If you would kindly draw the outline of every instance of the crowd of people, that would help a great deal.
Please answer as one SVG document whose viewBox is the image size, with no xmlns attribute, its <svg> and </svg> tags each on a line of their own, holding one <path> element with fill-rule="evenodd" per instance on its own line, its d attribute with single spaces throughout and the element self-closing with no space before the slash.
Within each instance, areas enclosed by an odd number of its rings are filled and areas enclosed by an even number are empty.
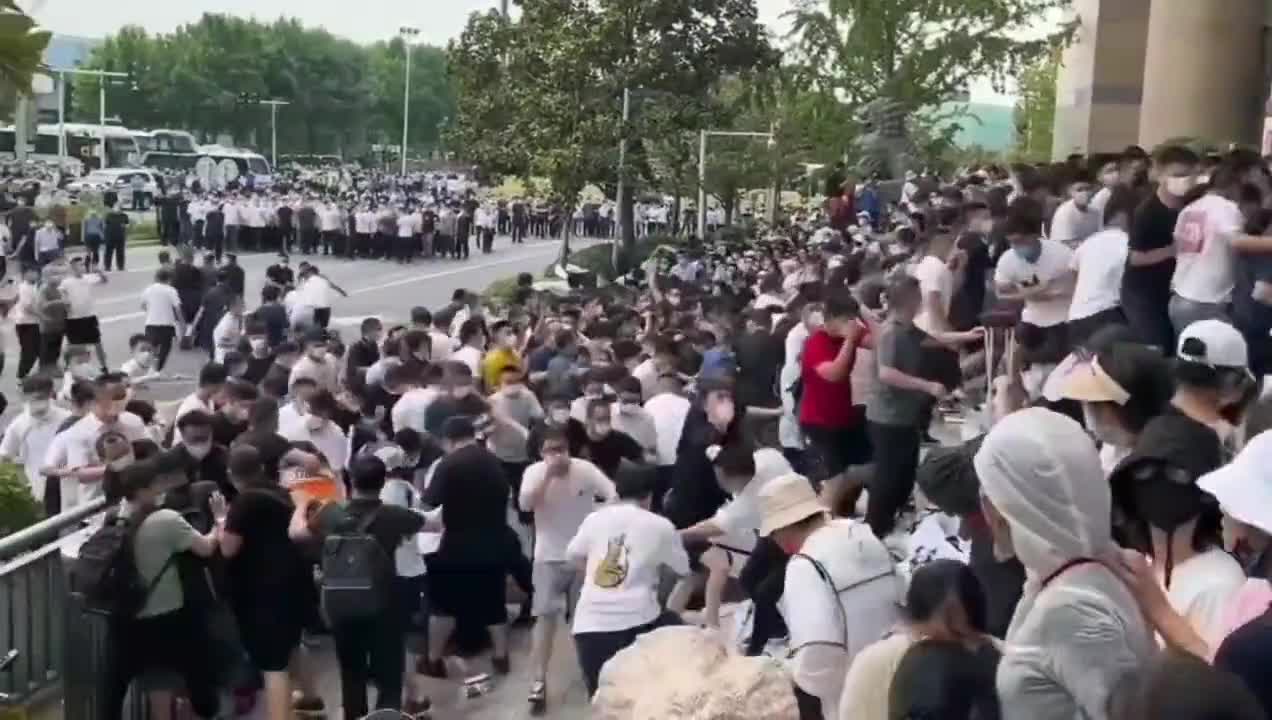
<svg viewBox="0 0 1272 720">
<path fill-rule="evenodd" d="M 187 296 L 174 278 L 198 272 L 189 249 L 144 292 L 148 331 L 129 340 L 134 356 L 113 372 L 66 316 L 66 381 L 57 388 L 58 354 L 22 381 L 24 407 L 0 439 L 0 457 L 19 463 L 50 512 L 104 497 L 111 511 L 84 544 L 70 584 L 112 626 L 104 718 L 119 717 L 124 692 L 145 670 L 175 670 L 197 715 L 215 718 L 223 690 L 245 704 L 260 691 L 270 720 L 324 710 L 305 656 L 314 639 L 330 634 L 339 664 L 343 717 L 360 719 L 373 706 L 421 716 L 430 706 L 425 679 L 455 679 L 472 696 L 511 671 L 510 629 L 531 623 L 529 708 L 548 713 L 554 641 L 568 622 L 583 683 L 602 717 L 629 717 L 636 667 L 677 668 L 675 626 L 703 625 L 742 654 L 769 657 L 789 685 L 783 717 L 876 720 L 887 718 L 1264 718 L 1272 705 L 1266 680 L 1272 490 L 1260 470 L 1272 457 L 1272 406 L 1260 398 L 1272 327 L 1272 279 L 1265 261 L 1272 179 L 1264 159 L 1239 151 L 1213 156 L 1171 145 L 1050 165 L 976 169 L 935 187 L 917 177 L 901 193 L 899 212 L 844 225 L 842 209 L 876 187 L 836 177 L 819 225 L 738 241 L 718 239 L 661 251 L 620 282 L 563 296 L 540 293 L 523 274 L 512 303 L 495 308 L 462 289 L 445 308 L 416 307 L 399 323 L 368 316 L 348 343 L 326 330 L 335 286 L 312 264 L 271 266 L 261 298 L 244 298 L 242 276 L 210 261 L 212 288 Z M 171 408 L 143 399 L 187 323 L 206 358 L 193 392 Z M 751 717 L 735 703 L 715 704 L 695 676 L 639 688 L 676 717 Z M 77 285 L 97 282 L 77 257 L 60 285 L 74 310 Z"/>
</svg>

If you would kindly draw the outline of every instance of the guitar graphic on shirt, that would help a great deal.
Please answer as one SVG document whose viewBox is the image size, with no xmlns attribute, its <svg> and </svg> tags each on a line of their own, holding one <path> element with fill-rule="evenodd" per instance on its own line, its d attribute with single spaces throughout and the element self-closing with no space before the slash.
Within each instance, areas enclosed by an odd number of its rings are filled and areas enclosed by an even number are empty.
<svg viewBox="0 0 1272 720">
<path fill-rule="evenodd" d="M 625 543 L 625 535 L 619 535 L 608 540 L 608 547 L 605 555 L 594 571 L 593 581 L 598 587 L 606 589 L 613 589 L 621 586 L 626 580 L 628 573 L 628 553 Z"/>
</svg>

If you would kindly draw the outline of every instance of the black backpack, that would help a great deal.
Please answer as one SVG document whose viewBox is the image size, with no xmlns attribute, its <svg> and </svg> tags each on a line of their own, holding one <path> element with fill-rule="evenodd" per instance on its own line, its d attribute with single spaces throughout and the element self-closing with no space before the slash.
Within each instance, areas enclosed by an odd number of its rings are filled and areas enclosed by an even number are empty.
<svg viewBox="0 0 1272 720">
<path fill-rule="evenodd" d="M 170 555 L 154 578 L 146 583 L 136 565 L 134 547 L 137 531 L 149 513 L 143 513 L 127 519 L 111 512 L 103 525 L 86 540 L 70 570 L 68 581 L 71 595 L 79 600 L 84 612 L 116 619 L 132 619 L 141 611 L 154 589 L 173 563 L 176 554 Z"/>
<path fill-rule="evenodd" d="M 357 521 L 346 513 L 344 519 L 336 523 L 336 530 L 323 538 L 320 565 L 320 599 L 323 612 L 329 625 L 335 626 L 346 622 L 371 619 L 389 609 L 392 579 L 395 573 L 393 561 L 380 543 L 368 531 L 378 512 L 378 508 Z"/>
</svg>

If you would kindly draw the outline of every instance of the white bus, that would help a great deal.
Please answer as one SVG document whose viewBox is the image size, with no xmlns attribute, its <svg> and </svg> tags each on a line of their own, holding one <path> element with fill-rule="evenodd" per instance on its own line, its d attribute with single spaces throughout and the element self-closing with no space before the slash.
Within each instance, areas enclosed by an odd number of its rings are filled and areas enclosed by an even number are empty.
<svg viewBox="0 0 1272 720">
<path fill-rule="evenodd" d="M 237 180 L 242 185 L 246 185 L 248 176 L 252 176 L 252 185 L 257 188 L 266 188 L 273 184 L 272 169 L 268 161 L 264 156 L 246 149 L 234 148 L 217 145 L 206 145 L 198 147 L 198 156 L 209 158 L 218 165 L 222 165 L 227 160 L 233 163 L 235 171 L 228 173 L 222 172 L 217 174 L 226 183 Z"/>
</svg>

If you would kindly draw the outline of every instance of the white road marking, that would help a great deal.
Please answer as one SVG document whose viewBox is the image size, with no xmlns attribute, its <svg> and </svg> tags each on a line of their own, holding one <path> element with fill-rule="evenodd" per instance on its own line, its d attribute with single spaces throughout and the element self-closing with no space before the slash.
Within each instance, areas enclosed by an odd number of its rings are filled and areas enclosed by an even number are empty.
<svg viewBox="0 0 1272 720">
<path fill-rule="evenodd" d="M 557 248 L 553 247 L 498 260 L 470 265 L 466 264 L 448 270 L 420 275 L 414 275 L 371 286 L 351 290 L 348 295 L 356 296 L 417 282 L 464 274 L 469 272 L 521 262 L 555 252 Z M 146 313 L 139 311 L 100 318 L 99 325 L 112 324 L 144 317 Z M 106 299 L 98 301 L 99 305 L 109 302 L 120 302 L 131 299 L 136 299 L 137 296 L 130 296 L 126 298 Z M 529 243 L 526 245 L 549 245 L 556 246 L 560 244 L 554 241 L 545 243 Z M 394 277 L 395 273 L 389 276 Z"/>
</svg>

